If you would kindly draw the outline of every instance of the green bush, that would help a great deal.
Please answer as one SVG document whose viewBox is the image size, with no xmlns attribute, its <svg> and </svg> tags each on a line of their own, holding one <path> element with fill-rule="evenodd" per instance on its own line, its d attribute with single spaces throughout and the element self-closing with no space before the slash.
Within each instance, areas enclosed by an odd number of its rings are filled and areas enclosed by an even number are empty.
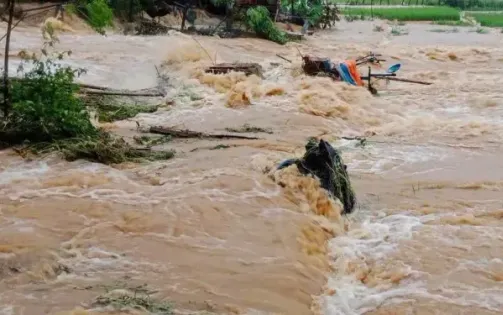
<svg viewBox="0 0 503 315">
<path fill-rule="evenodd" d="M 42 50 L 42 57 L 38 58 L 34 55 L 24 55 L 24 59 L 19 69 L 20 78 L 13 80 L 11 84 L 11 92 L 12 106 L 7 115 L 0 119 L 0 137 L 2 148 L 27 143 L 29 144 L 18 151 L 30 151 L 43 154 L 55 151 L 62 153 L 63 157 L 68 160 L 84 159 L 107 164 L 131 161 L 137 162 L 168 159 L 174 157 L 174 151 L 152 151 L 148 149 L 134 147 L 121 138 L 94 127 L 90 120 L 90 116 L 83 101 L 77 95 L 79 88 L 74 79 L 85 71 L 61 65 L 57 61 L 63 59 L 65 53 L 49 54 L 46 46 L 52 46 L 55 40 L 53 36 Z"/>
<path fill-rule="evenodd" d="M 280 44 L 284 44 L 288 41 L 285 33 L 279 30 L 269 16 L 269 12 L 268 9 L 262 6 L 257 6 L 247 10 L 246 17 L 248 26 L 259 36 L 270 40 Z"/>
<path fill-rule="evenodd" d="M 92 135 L 97 132 L 90 121 L 89 115 L 84 105 L 75 94 L 78 90 L 78 86 L 74 84 L 74 79 L 84 72 L 80 69 L 75 70 L 70 67 L 60 65 L 47 55 L 47 51 L 43 48 L 44 59 L 38 59 L 33 57 L 25 60 L 19 70 L 22 79 L 13 81 L 11 86 L 12 100 L 12 107 L 0 131 L 4 137 L 14 143 L 27 140 L 36 142 L 43 141 L 49 141 L 81 135 Z M 56 59 L 62 59 L 64 54 L 59 54 Z M 25 67 L 30 67 L 29 71 L 24 71 Z"/>
<path fill-rule="evenodd" d="M 113 26 L 113 12 L 111 8 L 110 8 L 105 0 L 93 0 L 86 4 L 86 10 L 88 14 L 88 23 L 95 29 L 99 31 L 109 26 Z"/>
</svg>

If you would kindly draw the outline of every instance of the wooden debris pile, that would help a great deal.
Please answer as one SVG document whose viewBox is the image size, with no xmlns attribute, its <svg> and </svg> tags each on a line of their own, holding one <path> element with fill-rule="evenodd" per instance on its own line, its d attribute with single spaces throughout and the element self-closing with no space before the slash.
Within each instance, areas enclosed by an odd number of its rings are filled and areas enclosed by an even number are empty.
<svg viewBox="0 0 503 315">
<path fill-rule="evenodd" d="M 259 64 L 255 63 L 221 63 L 210 67 L 205 70 L 206 73 L 223 74 L 233 71 L 238 72 L 243 72 L 248 76 L 253 74 L 259 77 L 263 77 L 263 69 Z"/>
</svg>

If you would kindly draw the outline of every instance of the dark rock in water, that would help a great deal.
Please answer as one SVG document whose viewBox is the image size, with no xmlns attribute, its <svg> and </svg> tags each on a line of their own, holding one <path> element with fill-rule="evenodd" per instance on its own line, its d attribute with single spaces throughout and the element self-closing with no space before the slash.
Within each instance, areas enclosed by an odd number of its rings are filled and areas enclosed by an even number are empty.
<svg viewBox="0 0 503 315">
<path fill-rule="evenodd" d="M 339 199 L 344 207 L 343 214 L 347 214 L 353 211 L 356 201 L 355 195 L 350 182 L 349 176 L 347 172 L 347 167 L 343 162 L 338 151 L 327 142 L 323 140 L 310 139 L 306 145 L 306 152 L 301 159 L 291 159 L 283 161 L 278 167 L 278 169 L 287 167 L 295 163 L 300 171 L 303 175 L 315 175 L 320 181 L 322 186 L 331 196 Z"/>
</svg>

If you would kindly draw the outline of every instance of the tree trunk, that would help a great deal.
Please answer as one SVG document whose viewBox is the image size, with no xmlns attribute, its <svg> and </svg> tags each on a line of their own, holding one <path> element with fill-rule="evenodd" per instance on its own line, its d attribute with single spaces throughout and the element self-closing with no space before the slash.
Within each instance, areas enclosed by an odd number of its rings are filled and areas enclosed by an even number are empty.
<svg viewBox="0 0 503 315">
<path fill-rule="evenodd" d="M 276 10 L 275 15 L 274 22 L 277 22 L 278 17 L 280 10 L 281 4 L 281 0 L 277 0 L 276 3 Z"/>
<path fill-rule="evenodd" d="M 181 31 L 184 31 L 185 27 L 187 12 L 189 7 L 187 6 L 185 7 L 183 7 L 182 16 Z"/>
<path fill-rule="evenodd" d="M 228 2 L 226 5 L 226 30 L 228 31 L 232 31 L 233 19 L 233 2 Z"/>
<path fill-rule="evenodd" d="M 4 64 L 4 107 L 3 109 L 5 118 L 8 114 L 11 106 L 10 85 L 9 76 L 8 77 L 9 69 L 9 58 L 10 42 L 12 25 L 14 12 L 15 0 L 8 0 L 7 5 L 9 12 L 9 16 L 7 30 L 5 47 Z"/>
<path fill-rule="evenodd" d="M 129 0 L 129 6 L 128 19 L 130 23 L 134 22 L 133 13 L 134 4 L 134 0 Z"/>
</svg>

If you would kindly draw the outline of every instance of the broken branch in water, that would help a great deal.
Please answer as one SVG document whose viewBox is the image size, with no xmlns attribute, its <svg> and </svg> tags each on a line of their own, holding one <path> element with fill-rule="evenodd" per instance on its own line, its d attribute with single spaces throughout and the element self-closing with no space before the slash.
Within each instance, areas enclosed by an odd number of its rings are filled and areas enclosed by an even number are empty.
<svg viewBox="0 0 503 315">
<path fill-rule="evenodd" d="M 163 93 L 159 92 L 140 92 L 130 91 L 108 90 L 94 90 L 84 89 L 86 90 L 82 90 L 83 94 L 94 95 L 101 95 L 122 96 L 129 96 L 148 97 L 161 97 L 165 96 Z"/>
<path fill-rule="evenodd" d="M 213 139 L 239 139 L 256 140 L 261 138 L 256 137 L 244 136 L 239 135 L 217 134 L 208 134 L 200 132 L 188 130 L 175 129 L 170 127 L 152 126 L 149 130 L 150 133 L 169 135 L 176 138 L 190 138 Z"/>
<path fill-rule="evenodd" d="M 279 54 L 276 54 L 276 56 L 290 63 L 292 63 L 292 61 L 283 56 Z"/>
<path fill-rule="evenodd" d="M 119 90 L 101 86 L 81 83 L 73 83 L 80 88 L 83 94 L 96 95 L 104 95 L 127 96 L 154 97 L 163 97 L 166 95 L 159 91 L 154 88 L 134 91 L 128 90 Z M 21 82 L 24 84 L 29 84 L 31 80 L 24 78 L 19 78 L 13 77 L 9 80 Z"/>
</svg>

